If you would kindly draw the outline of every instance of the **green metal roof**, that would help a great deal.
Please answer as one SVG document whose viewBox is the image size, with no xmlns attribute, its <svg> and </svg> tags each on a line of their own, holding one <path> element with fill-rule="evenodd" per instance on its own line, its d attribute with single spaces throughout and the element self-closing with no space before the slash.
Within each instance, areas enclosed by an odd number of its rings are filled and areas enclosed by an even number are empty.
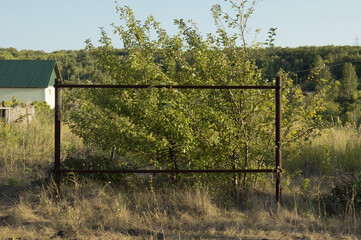
<svg viewBox="0 0 361 240">
<path fill-rule="evenodd" d="M 19 88 L 45 88 L 54 85 L 57 74 L 59 71 L 55 71 L 56 65 L 56 60 L 0 60 L 0 87 Z"/>
</svg>

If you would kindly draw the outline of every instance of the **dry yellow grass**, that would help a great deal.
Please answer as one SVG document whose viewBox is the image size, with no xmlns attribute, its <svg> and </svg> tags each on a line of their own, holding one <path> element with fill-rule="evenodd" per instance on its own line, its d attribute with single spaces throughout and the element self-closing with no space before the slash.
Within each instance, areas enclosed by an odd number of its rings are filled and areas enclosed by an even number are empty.
<svg viewBox="0 0 361 240">
<path fill-rule="evenodd" d="M 284 159 L 284 166 L 289 169 L 295 170 L 298 169 L 302 169 L 305 174 L 310 175 L 318 174 L 329 175 L 339 171 L 348 172 L 354 172 L 361 171 L 361 161 L 359 157 L 361 154 L 361 128 L 353 125 L 341 126 L 338 125 L 331 128 L 322 130 L 319 136 L 312 140 L 311 144 L 303 146 L 299 155 L 291 157 L 290 159 Z M 289 152 L 293 152 L 292 148 Z"/>
<path fill-rule="evenodd" d="M 101 185 L 89 182 L 85 184 L 76 182 L 63 187 L 63 194 L 61 200 L 53 200 L 52 195 L 52 187 L 42 187 L 20 193 L 20 199 L 13 202 L 7 202 L 3 197 L 0 215 L 1 224 L 0 239 L 151 239 L 359 239 L 361 233 L 359 216 L 351 221 L 340 218 L 323 218 L 318 216 L 318 211 L 305 204 L 307 200 L 299 192 L 297 196 L 287 190 L 284 196 L 284 204 L 278 208 L 274 200 L 274 194 L 270 192 L 255 192 L 251 194 L 244 201 L 249 201 L 249 206 L 241 209 L 233 207 L 223 208 L 211 198 L 207 190 L 203 190 L 198 188 L 177 190 L 172 189 L 157 191 L 149 187 L 134 189 L 134 192 L 121 190 L 109 185 Z M 296 206 L 294 202 L 299 202 L 301 206 Z"/>
</svg>

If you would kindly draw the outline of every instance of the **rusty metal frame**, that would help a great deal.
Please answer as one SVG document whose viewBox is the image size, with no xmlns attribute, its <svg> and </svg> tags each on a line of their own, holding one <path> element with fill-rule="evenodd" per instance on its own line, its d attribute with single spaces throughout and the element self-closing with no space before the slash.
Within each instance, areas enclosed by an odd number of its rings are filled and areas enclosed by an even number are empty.
<svg viewBox="0 0 361 240">
<path fill-rule="evenodd" d="M 281 78 L 277 76 L 275 86 L 218 86 L 200 85 L 196 86 L 186 85 L 111 85 L 63 85 L 60 79 L 56 79 L 55 86 L 55 145 L 54 176 L 54 180 L 57 193 L 60 193 L 61 178 L 61 174 L 70 172 L 77 173 L 118 173 L 122 174 L 129 173 L 268 173 L 276 173 L 276 201 L 280 204 L 281 196 L 281 177 L 282 167 L 281 144 L 281 127 L 282 121 L 281 104 L 282 100 L 281 87 Z M 128 89 L 166 88 L 171 89 L 241 89 L 274 89 L 276 101 L 275 122 L 276 127 L 275 132 L 275 169 L 215 169 L 193 170 L 180 170 L 176 169 L 162 170 L 97 170 L 61 169 L 61 88 L 95 88 Z"/>
</svg>

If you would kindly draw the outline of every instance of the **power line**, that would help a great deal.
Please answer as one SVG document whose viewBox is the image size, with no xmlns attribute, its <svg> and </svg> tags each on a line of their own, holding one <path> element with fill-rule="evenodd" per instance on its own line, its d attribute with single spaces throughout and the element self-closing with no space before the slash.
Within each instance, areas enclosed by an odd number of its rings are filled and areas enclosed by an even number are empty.
<svg viewBox="0 0 361 240">
<path fill-rule="evenodd" d="M 326 65 L 330 68 L 346 64 L 347 63 L 352 63 L 361 62 L 361 60 L 355 60 L 353 61 L 349 61 L 336 64 L 328 65 Z M 294 74 L 305 72 L 309 72 L 317 70 L 317 68 L 313 68 L 309 69 L 303 70 L 288 72 L 291 73 L 296 73 Z M 271 74 L 273 75 L 266 75 L 263 77 L 273 77 L 277 75 L 275 74 Z"/>
<path fill-rule="evenodd" d="M 350 63 L 361 62 L 361 60 L 356 60 L 352 61 L 349 61 L 336 64 L 328 65 L 327 66 L 331 68 L 332 67 L 341 66 L 339 65 L 344 65 L 346 63 Z M 304 72 L 317 70 L 317 68 L 312 68 L 314 69 L 309 69 L 305 70 L 295 71 L 294 73 Z"/>
</svg>

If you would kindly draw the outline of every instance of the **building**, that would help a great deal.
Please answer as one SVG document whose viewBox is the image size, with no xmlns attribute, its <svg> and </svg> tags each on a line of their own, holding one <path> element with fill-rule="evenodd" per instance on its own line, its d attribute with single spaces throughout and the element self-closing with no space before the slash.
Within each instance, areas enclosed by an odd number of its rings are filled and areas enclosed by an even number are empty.
<svg viewBox="0 0 361 240">
<path fill-rule="evenodd" d="M 20 101 L 25 103 L 34 101 L 45 102 L 53 109 L 55 105 L 55 91 L 54 86 L 56 77 L 57 78 L 61 79 L 61 75 L 57 64 L 55 60 L 0 60 L 0 102 L 5 101 L 12 101 L 13 97 L 15 97 Z"/>
</svg>

